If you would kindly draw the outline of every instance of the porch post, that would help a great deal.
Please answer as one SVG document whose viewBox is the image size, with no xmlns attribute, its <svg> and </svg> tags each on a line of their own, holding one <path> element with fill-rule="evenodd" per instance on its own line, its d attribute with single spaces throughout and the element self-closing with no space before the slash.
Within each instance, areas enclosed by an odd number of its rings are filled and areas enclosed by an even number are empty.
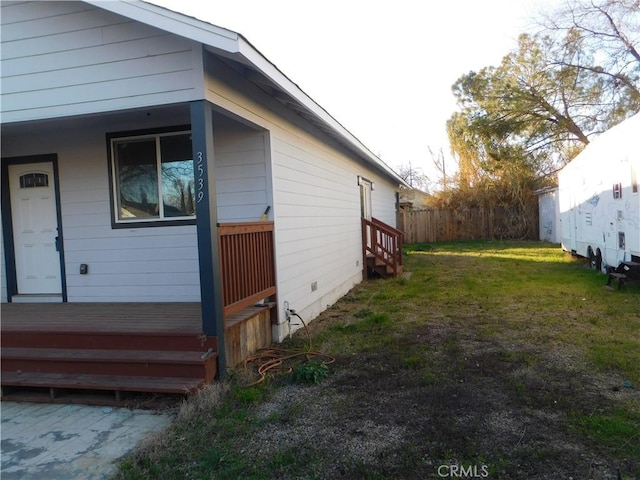
<svg viewBox="0 0 640 480">
<path fill-rule="evenodd" d="M 226 373 L 226 364 L 221 276 L 220 272 L 216 193 L 215 189 L 214 168 L 215 159 L 214 152 L 212 108 L 210 103 L 205 100 L 192 101 L 190 107 L 195 184 L 198 250 L 200 279 L 202 323 L 203 333 L 207 335 L 216 335 L 218 347 L 218 374 L 222 379 Z"/>
</svg>

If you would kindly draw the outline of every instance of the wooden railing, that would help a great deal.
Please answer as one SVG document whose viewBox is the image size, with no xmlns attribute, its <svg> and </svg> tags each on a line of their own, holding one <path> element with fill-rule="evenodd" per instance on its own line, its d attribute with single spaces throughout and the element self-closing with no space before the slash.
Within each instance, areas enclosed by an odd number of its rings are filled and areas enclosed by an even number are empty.
<svg viewBox="0 0 640 480">
<path fill-rule="evenodd" d="M 402 254 L 403 232 L 394 228 L 375 218 L 367 219 L 362 217 L 362 229 L 363 249 L 365 268 L 365 275 L 367 275 L 367 257 L 372 255 L 385 264 L 390 269 L 393 276 L 400 274 L 402 270 Z"/>
<path fill-rule="evenodd" d="M 221 266 L 222 280 L 223 312 L 226 317 L 271 296 L 276 294 L 274 255 L 273 222 L 248 222 L 246 223 L 227 223 L 218 225 L 219 239 L 219 258 Z"/>
</svg>

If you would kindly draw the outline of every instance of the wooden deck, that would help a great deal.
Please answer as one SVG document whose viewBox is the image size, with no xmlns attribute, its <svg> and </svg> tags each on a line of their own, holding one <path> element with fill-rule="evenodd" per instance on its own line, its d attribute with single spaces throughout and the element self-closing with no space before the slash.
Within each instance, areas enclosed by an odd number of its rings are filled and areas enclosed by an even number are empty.
<svg viewBox="0 0 640 480">
<path fill-rule="evenodd" d="M 6 303 L 0 305 L 2 357 L 2 399 L 34 401 L 81 402 L 76 396 L 67 396 L 64 391 L 71 389 L 83 394 L 89 391 L 115 392 L 115 399 L 100 400 L 96 403 L 120 404 L 125 393 L 138 392 L 188 394 L 213 381 L 217 374 L 218 338 L 202 334 L 201 309 L 198 303 Z M 253 306 L 225 318 L 225 341 L 227 365 L 234 366 L 257 350 L 271 344 L 271 313 L 275 304 L 257 307 Z M 43 395 L 34 397 L 28 389 L 24 397 L 25 388 L 39 390 Z"/>
<path fill-rule="evenodd" d="M 200 303 L 24 303 L 4 303 L 0 305 L 1 331 L 45 331 L 104 332 L 132 333 L 131 332 L 181 333 L 202 334 Z"/>
<path fill-rule="evenodd" d="M 2 398 L 13 400 L 46 401 L 65 403 L 80 401 L 88 392 L 103 391 L 105 396 L 91 396 L 92 403 L 119 404 L 133 392 L 161 394 L 188 394 L 213 381 L 217 371 L 217 337 L 205 337 L 202 332 L 200 303 L 7 303 L 0 305 L 2 357 Z M 108 393 L 115 392 L 115 398 Z"/>
</svg>

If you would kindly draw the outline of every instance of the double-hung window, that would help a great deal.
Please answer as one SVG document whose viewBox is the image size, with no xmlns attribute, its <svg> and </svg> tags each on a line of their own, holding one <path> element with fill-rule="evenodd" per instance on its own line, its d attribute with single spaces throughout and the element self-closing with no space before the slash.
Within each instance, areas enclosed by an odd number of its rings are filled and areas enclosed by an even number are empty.
<svg viewBox="0 0 640 480">
<path fill-rule="evenodd" d="M 195 188 L 191 136 L 190 130 L 132 136 L 110 138 L 114 220 L 116 224 L 123 224 L 156 222 L 160 224 L 170 221 L 186 221 L 195 219 Z"/>
</svg>

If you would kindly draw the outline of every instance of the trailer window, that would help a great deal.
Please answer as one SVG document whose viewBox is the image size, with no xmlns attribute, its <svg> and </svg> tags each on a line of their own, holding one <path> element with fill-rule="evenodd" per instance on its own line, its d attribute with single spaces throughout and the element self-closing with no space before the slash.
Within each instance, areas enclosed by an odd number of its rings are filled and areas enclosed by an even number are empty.
<svg viewBox="0 0 640 480">
<path fill-rule="evenodd" d="M 619 249 L 625 250 L 625 234 L 624 232 L 620 232 L 618 233 L 619 241 Z"/>
<path fill-rule="evenodd" d="M 613 197 L 614 199 L 618 199 L 622 198 L 622 185 L 621 183 L 617 183 L 613 185 Z"/>
</svg>

